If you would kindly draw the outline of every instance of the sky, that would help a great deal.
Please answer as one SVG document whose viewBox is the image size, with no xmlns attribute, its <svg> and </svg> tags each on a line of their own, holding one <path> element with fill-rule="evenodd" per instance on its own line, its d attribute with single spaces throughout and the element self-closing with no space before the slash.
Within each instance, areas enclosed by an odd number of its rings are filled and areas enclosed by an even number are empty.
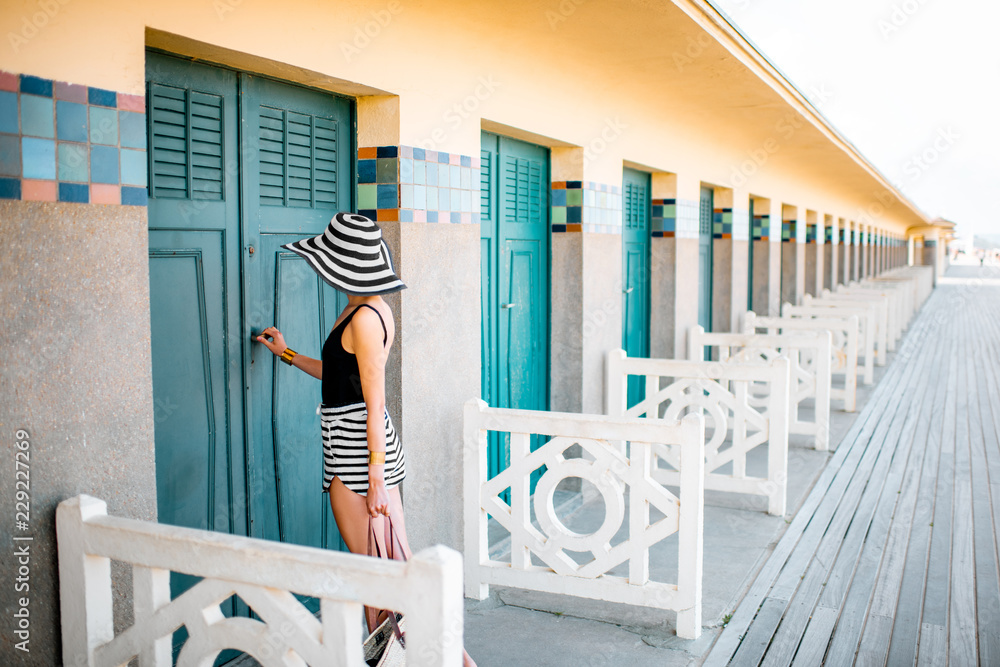
<svg viewBox="0 0 1000 667">
<path fill-rule="evenodd" d="M 956 222 L 961 236 L 971 233 L 1000 235 L 1000 110 L 1000 41 L 996 37 L 1000 18 L 1000 3 L 988 0 L 753 0 L 711 0 L 870 162 L 927 214 Z"/>
</svg>

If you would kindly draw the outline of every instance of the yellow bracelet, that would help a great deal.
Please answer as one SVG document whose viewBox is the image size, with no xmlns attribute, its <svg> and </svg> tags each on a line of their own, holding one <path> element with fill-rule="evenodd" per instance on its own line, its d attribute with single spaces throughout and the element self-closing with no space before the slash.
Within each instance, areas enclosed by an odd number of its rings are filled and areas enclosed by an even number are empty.
<svg viewBox="0 0 1000 667">
<path fill-rule="evenodd" d="M 368 465 L 385 465 L 385 451 L 373 451 L 369 450 Z"/>
<path fill-rule="evenodd" d="M 283 362 L 290 366 L 292 365 L 292 361 L 297 354 L 295 351 L 288 347 L 281 353 L 280 358 Z"/>
</svg>

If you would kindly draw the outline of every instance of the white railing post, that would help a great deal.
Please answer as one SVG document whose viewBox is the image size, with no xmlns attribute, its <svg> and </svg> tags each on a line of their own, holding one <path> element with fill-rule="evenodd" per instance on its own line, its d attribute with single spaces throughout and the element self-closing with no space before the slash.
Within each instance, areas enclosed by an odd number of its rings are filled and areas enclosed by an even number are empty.
<svg viewBox="0 0 1000 667">
<path fill-rule="evenodd" d="M 769 422 L 768 459 L 768 480 L 772 483 L 775 479 L 780 481 L 768 496 L 768 514 L 780 516 L 786 512 L 787 484 L 789 411 L 788 404 L 790 377 L 790 360 L 782 356 L 773 362 L 777 370 L 776 377 L 771 380 L 772 384 L 768 410 Z"/>
<path fill-rule="evenodd" d="M 683 443 L 680 448 L 681 483 L 680 490 L 679 563 L 678 568 L 679 593 L 677 625 L 677 635 L 683 638 L 695 638 L 699 636 L 702 623 L 703 551 L 705 468 L 705 456 L 703 451 L 704 435 L 704 419 L 699 415 L 689 415 L 681 421 Z"/>
<path fill-rule="evenodd" d="M 422 551 L 415 555 L 407 563 L 407 573 L 411 588 L 410 598 L 415 605 L 406 616 L 407 647 L 406 664 L 410 667 L 436 667 L 440 666 L 457 667 L 462 664 L 462 651 L 464 628 L 464 608 L 461 592 L 461 581 L 449 574 L 462 569 L 462 557 L 458 553 L 439 545 Z"/>
<path fill-rule="evenodd" d="M 170 585 L 170 575 L 169 570 L 133 565 L 133 593 L 135 622 L 141 622 L 151 617 L 155 612 L 169 603 L 171 598 Z M 172 667 L 171 636 L 168 634 L 143 646 L 139 653 L 139 667 Z"/>
<path fill-rule="evenodd" d="M 465 555 L 464 565 L 465 573 L 465 596 L 473 599 L 484 600 L 489 594 L 489 585 L 478 577 L 479 569 L 488 557 L 488 514 L 483 505 L 482 488 L 488 479 L 487 436 L 486 430 L 481 428 L 484 411 L 488 406 L 483 400 L 474 398 L 467 401 L 464 407 L 464 450 L 465 454 L 464 473 Z"/>
<path fill-rule="evenodd" d="M 84 531 L 84 522 L 91 518 L 107 516 L 106 502 L 87 496 L 78 496 L 59 504 L 56 515 L 57 542 L 59 555 L 60 619 L 62 630 L 63 664 L 74 666 L 98 667 L 93 653 L 97 647 L 113 639 L 114 631 L 110 560 L 106 557 L 94 556 L 87 553 Z"/>
</svg>

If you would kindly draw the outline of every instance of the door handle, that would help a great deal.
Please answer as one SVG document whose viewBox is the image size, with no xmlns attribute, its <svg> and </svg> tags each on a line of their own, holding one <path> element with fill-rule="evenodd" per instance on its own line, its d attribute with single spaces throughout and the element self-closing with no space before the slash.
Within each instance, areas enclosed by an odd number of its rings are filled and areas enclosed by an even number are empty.
<svg viewBox="0 0 1000 667">
<path fill-rule="evenodd" d="M 626 295 L 631 293 L 634 289 L 633 287 L 629 287 L 629 288 L 623 290 L 623 293 L 626 294 Z"/>
<path fill-rule="evenodd" d="M 501 305 L 502 310 L 503 309 L 510 309 L 514 308 L 518 304 L 514 303 L 506 303 Z"/>
</svg>

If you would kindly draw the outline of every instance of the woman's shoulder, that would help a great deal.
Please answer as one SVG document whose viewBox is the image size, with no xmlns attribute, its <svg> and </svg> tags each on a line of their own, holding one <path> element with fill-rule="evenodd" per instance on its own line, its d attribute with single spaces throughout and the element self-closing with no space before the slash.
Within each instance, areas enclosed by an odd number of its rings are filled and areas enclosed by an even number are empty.
<svg viewBox="0 0 1000 667">
<path fill-rule="evenodd" d="M 356 309 L 351 320 L 351 327 L 359 332 L 383 335 L 387 338 L 393 330 L 393 315 L 389 306 L 383 302 L 379 304 L 363 304 Z"/>
</svg>

